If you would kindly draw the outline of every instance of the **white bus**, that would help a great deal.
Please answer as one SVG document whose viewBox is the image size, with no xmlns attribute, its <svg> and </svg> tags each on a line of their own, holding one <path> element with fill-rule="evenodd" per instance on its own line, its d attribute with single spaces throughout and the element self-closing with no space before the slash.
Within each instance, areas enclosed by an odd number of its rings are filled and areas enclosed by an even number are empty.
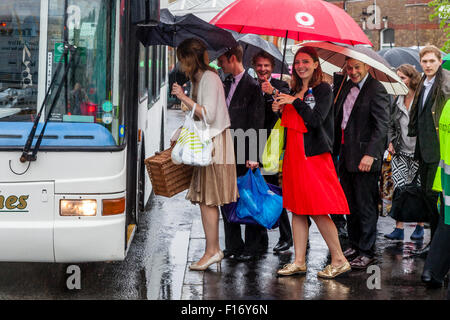
<svg viewBox="0 0 450 320">
<path fill-rule="evenodd" d="M 77 262 L 121 260 L 125 258 L 142 213 L 151 193 L 151 185 L 144 167 L 144 159 L 163 149 L 167 99 L 167 47 L 160 46 L 144 47 L 135 38 L 136 23 L 153 23 L 159 19 L 159 0 L 1 0 L 0 5 L 0 261 L 33 262 Z"/>
</svg>

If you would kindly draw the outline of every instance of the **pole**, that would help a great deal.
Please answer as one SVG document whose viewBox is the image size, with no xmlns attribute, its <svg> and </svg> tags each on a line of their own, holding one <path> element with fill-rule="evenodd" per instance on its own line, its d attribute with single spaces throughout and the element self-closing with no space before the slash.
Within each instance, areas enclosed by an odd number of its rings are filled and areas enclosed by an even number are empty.
<svg viewBox="0 0 450 320">
<path fill-rule="evenodd" d="M 285 57 L 287 44 L 288 30 L 286 30 L 285 40 L 283 54 L 283 58 L 282 62 L 281 71 L 280 80 L 282 80 L 282 77 L 284 73 L 285 61 Z"/>
</svg>

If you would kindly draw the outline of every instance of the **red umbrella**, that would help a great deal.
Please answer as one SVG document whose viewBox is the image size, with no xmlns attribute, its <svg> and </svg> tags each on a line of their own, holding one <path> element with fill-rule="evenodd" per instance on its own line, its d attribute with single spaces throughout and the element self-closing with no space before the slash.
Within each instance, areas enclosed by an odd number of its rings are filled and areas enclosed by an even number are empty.
<svg viewBox="0 0 450 320">
<path fill-rule="evenodd" d="M 330 3 L 320 0 L 236 0 L 225 8 L 214 17 L 210 23 L 225 29 L 233 30 L 242 33 L 249 33 L 285 37 L 299 41 L 308 40 L 330 41 L 351 44 L 367 44 L 372 45 L 367 37 L 356 22 L 342 9 Z"/>
</svg>

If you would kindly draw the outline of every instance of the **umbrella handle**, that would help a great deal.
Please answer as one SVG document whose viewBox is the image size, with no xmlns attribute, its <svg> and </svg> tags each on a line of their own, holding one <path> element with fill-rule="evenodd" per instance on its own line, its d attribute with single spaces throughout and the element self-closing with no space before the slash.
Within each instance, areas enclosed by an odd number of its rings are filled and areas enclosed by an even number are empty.
<svg viewBox="0 0 450 320">
<path fill-rule="evenodd" d="M 339 89 L 337 94 L 334 100 L 334 104 L 335 104 L 339 96 L 344 83 L 346 80 L 346 76 L 344 76 Z"/>
<path fill-rule="evenodd" d="M 283 59 L 281 69 L 280 80 L 282 80 L 282 78 L 284 71 L 285 58 L 287 43 L 288 30 L 286 30 L 285 42 L 284 46 L 283 55 Z"/>
</svg>

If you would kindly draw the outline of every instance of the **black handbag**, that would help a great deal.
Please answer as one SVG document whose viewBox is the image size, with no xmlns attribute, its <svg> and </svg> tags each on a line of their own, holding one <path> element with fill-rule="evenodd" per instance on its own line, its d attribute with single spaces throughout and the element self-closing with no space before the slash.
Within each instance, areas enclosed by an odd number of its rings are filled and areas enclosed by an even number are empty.
<svg viewBox="0 0 450 320">
<path fill-rule="evenodd" d="M 389 215 L 397 221 L 404 222 L 429 222 L 432 211 L 426 197 L 424 190 L 416 184 L 418 173 L 412 181 L 412 183 L 397 187 L 394 191 L 392 201 L 392 206 Z"/>
</svg>

